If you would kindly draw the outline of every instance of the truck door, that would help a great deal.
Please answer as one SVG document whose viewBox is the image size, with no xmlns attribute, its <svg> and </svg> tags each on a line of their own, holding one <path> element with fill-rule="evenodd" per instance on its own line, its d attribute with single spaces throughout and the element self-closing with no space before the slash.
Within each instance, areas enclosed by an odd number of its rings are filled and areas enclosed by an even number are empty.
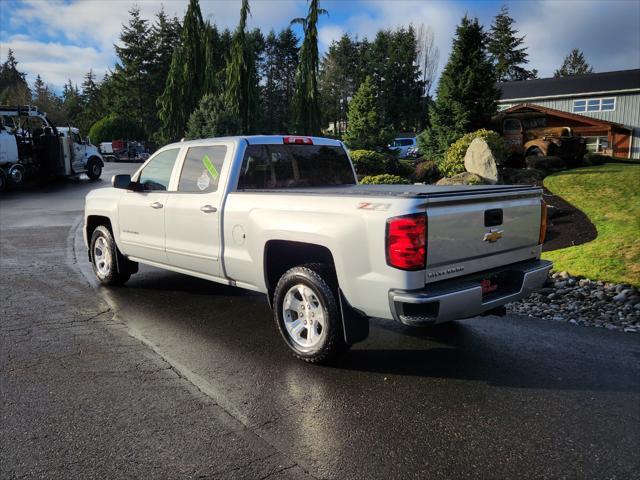
<svg viewBox="0 0 640 480">
<path fill-rule="evenodd" d="M 523 142 L 523 132 L 522 125 L 519 119 L 508 118 L 503 121 L 503 136 L 505 140 L 509 147 L 510 151 L 515 152 L 519 152 L 522 150 Z"/>
<path fill-rule="evenodd" d="M 220 214 L 224 184 L 221 180 L 226 158 L 231 155 L 232 145 L 222 143 L 203 146 L 194 146 L 187 149 L 180 171 L 177 191 L 169 194 L 165 211 L 166 231 L 166 251 L 170 265 L 190 271 L 213 276 L 220 276 Z"/>
<path fill-rule="evenodd" d="M 81 172 L 86 170 L 86 147 L 83 143 L 80 136 L 78 132 L 70 132 L 70 136 L 72 141 L 72 148 L 73 152 L 72 159 L 72 170 L 75 172 Z"/>
<path fill-rule="evenodd" d="M 180 147 L 159 152 L 150 159 L 135 179 L 142 186 L 143 190 L 138 192 L 128 191 L 121 197 L 119 208 L 119 219 L 120 247 L 124 254 L 145 260 L 163 264 L 167 264 L 167 256 L 165 250 L 165 209 L 168 197 L 168 189 Z"/>
</svg>

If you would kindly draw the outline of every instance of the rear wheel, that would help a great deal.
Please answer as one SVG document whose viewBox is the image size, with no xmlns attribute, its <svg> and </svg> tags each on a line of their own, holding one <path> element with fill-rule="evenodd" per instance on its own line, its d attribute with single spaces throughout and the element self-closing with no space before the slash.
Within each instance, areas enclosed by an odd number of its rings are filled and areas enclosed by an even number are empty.
<svg viewBox="0 0 640 480">
<path fill-rule="evenodd" d="M 294 356 L 309 363 L 320 364 L 331 362 L 349 348 L 345 343 L 334 272 L 326 266 L 319 264 L 308 264 L 292 268 L 284 273 L 276 287 L 273 300 L 274 312 L 274 319 L 283 338 Z"/>
<path fill-rule="evenodd" d="M 93 232 L 90 245 L 92 266 L 96 277 L 103 285 L 122 285 L 130 278 L 131 274 L 129 271 L 118 271 L 117 260 L 119 253 L 112 235 L 108 228 L 103 225 L 99 225 Z"/>
</svg>

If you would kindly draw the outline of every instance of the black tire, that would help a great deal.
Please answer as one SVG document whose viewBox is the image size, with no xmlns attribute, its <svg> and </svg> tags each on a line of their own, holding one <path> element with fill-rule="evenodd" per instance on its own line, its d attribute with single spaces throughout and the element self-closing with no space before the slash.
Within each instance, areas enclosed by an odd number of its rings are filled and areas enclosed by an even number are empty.
<svg viewBox="0 0 640 480">
<path fill-rule="evenodd" d="M 94 181 L 100 178 L 102 171 L 102 165 L 99 160 L 95 158 L 90 158 L 87 164 L 87 171 L 86 173 L 90 180 Z"/>
<path fill-rule="evenodd" d="M 6 190 L 7 186 L 7 177 L 4 171 L 5 170 L 0 169 L 0 193 L 2 193 Z"/>
<path fill-rule="evenodd" d="M 282 337 L 292 353 L 296 358 L 312 364 L 326 364 L 335 360 L 349 348 L 344 339 L 343 329 L 338 296 L 337 282 L 333 270 L 322 264 L 308 264 L 292 268 L 285 272 L 277 283 L 273 296 L 274 320 Z M 286 295 L 290 290 L 299 285 L 308 287 L 320 304 L 315 307 L 322 310 L 325 325 L 322 330 L 318 344 L 308 348 L 301 347 L 289 333 L 285 325 L 285 315 L 283 308 Z"/>
<path fill-rule="evenodd" d="M 94 273 L 97 279 L 104 285 L 110 286 L 121 285 L 128 281 L 131 275 L 130 270 L 122 271 L 118 271 L 117 258 L 122 255 L 118 250 L 110 230 L 105 225 L 99 225 L 93 232 L 91 237 L 90 248 L 91 261 Z M 104 254 L 99 254 L 97 249 L 103 251 L 104 247 Z M 100 263 L 103 259 L 104 264 Z M 99 243 L 103 244 L 100 247 Z"/>
</svg>

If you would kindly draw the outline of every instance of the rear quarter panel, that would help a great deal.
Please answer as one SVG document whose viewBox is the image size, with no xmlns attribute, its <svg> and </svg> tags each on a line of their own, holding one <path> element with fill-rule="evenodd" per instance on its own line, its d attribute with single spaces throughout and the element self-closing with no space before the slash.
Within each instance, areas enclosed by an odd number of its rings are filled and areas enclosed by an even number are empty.
<svg viewBox="0 0 640 480">
<path fill-rule="evenodd" d="M 419 288 L 424 285 L 424 270 L 417 272 L 407 272 L 392 268 L 386 264 L 385 245 L 386 220 L 393 216 L 420 211 L 419 201 L 412 199 L 375 199 L 352 196 L 333 196 L 234 192 L 228 195 L 224 213 L 224 261 L 227 276 L 256 290 L 267 292 L 263 262 L 266 243 L 270 240 L 284 240 L 314 244 L 326 247 L 332 254 L 340 287 L 351 305 L 374 317 L 391 318 L 388 300 L 389 288 Z M 376 208 L 362 208 L 363 204 L 377 203 Z"/>
</svg>

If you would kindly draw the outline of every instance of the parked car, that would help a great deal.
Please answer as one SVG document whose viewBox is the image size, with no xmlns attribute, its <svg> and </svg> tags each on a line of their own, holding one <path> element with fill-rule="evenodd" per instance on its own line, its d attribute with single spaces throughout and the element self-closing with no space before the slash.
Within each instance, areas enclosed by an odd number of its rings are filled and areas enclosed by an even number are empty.
<svg viewBox="0 0 640 480">
<path fill-rule="evenodd" d="M 49 121 L 45 113 L 32 106 L 0 106 L 0 193 L 10 184 L 19 185 L 29 178 L 68 177 L 84 173 L 92 180 L 98 179 L 101 175 L 104 162 L 97 148 L 90 143 L 89 139 L 82 139 L 79 129 L 72 127 L 57 127 Z"/>
<path fill-rule="evenodd" d="M 398 153 L 398 158 L 404 158 L 408 157 L 409 149 L 417 146 L 417 141 L 415 137 L 394 138 L 393 142 L 389 145 L 389 149 Z"/>
<path fill-rule="evenodd" d="M 355 171 L 341 141 L 315 137 L 249 136 L 179 142 L 160 148 L 134 175 L 115 175 L 112 180 L 113 188 L 95 189 L 87 195 L 85 204 L 84 239 L 96 278 L 105 285 L 124 284 L 142 263 L 229 285 L 266 293 L 273 311 L 275 322 L 287 346 L 299 358 L 316 364 L 328 361 L 368 335 L 370 316 L 417 327 L 494 312 L 500 313 L 504 304 L 521 299 L 544 284 L 552 263 L 539 259 L 547 221 L 541 188 L 521 186 L 358 185 Z"/>
</svg>

